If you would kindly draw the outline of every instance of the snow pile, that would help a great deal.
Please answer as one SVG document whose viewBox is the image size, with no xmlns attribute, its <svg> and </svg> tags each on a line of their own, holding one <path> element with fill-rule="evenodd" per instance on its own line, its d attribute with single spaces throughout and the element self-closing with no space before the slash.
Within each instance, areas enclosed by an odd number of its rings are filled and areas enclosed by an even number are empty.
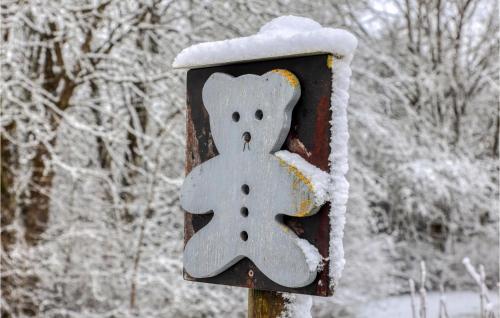
<svg viewBox="0 0 500 318">
<path fill-rule="evenodd" d="M 329 178 L 315 169 L 310 168 L 300 156 L 281 151 L 277 153 L 277 156 L 297 167 L 312 180 L 317 192 L 317 199 L 331 200 L 330 221 L 331 226 L 330 237 L 330 248 L 329 252 L 331 285 L 332 290 L 337 284 L 345 264 L 343 244 L 342 240 L 344 232 L 346 205 L 348 196 L 349 185 L 345 177 L 348 169 L 348 137 L 347 114 L 348 90 L 351 73 L 350 65 L 357 42 L 356 38 L 346 30 L 326 28 L 311 19 L 293 16 L 282 16 L 271 21 L 263 26 L 257 34 L 250 36 L 220 41 L 197 44 L 182 50 L 173 63 L 173 68 L 192 68 L 288 56 L 305 55 L 315 53 L 329 53 L 333 55 L 332 61 L 331 132 L 332 138 L 330 142 L 331 152 L 329 159 L 331 173 Z"/>
<path fill-rule="evenodd" d="M 308 295 L 304 295 L 285 293 L 280 294 L 285 300 L 285 307 L 283 312 L 281 313 L 280 318 L 311 318 L 312 297 Z"/>
<path fill-rule="evenodd" d="M 323 52 L 327 52 L 345 56 L 350 55 L 358 44 L 355 37 L 347 31 L 339 29 L 325 28 L 311 19 L 293 16 L 282 16 L 271 21 L 263 26 L 257 34 L 251 36 L 213 42 L 209 42 L 193 45 L 183 50 L 178 54 L 173 63 L 173 68 L 189 68 L 210 66 L 241 61 L 264 59 L 275 57 L 289 56 Z"/>
<path fill-rule="evenodd" d="M 300 247 L 306 258 L 306 261 L 310 270 L 313 271 L 317 271 L 321 270 L 322 262 L 322 257 L 317 248 L 304 239 L 297 238 L 296 241 L 297 245 Z"/>
<path fill-rule="evenodd" d="M 315 21 L 311 19 L 302 17 L 294 16 L 282 16 L 274 19 L 262 26 L 259 31 L 259 34 L 268 33 L 266 34 L 271 34 L 271 33 L 288 35 L 292 34 L 308 32 L 318 29 L 322 28 L 320 24 Z"/>
<path fill-rule="evenodd" d="M 285 150 L 283 150 L 275 153 L 276 156 L 287 163 L 289 165 L 297 169 L 311 182 L 313 189 L 314 195 L 314 199 L 317 206 L 321 205 L 329 199 L 329 190 L 331 186 L 330 175 L 313 165 L 309 163 L 299 155 Z"/>
<path fill-rule="evenodd" d="M 437 292 L 428 292 L 426 299 L 426 307 L 427 317 L 440 317 L 440 300 L 445 297 L 448 317 L 480 317 L 481 307 L 479 295 L 474 291 L 456 291 L 443 294 Z M 411 296 L 407 294 L 405 295 L 393 296 L 385 298 L 372 300 L 365 303 L 359 303 L 353 306 L 354 317 L 365 318 L 409 317 L 412 317 L 412 313 Z M 492 310 L 499 310 L 498 306 L 499 302 L 497 293 L 488 294 L 493 301 Z M 421 297 L 416 297 L 415 302 L 415 307 L 420 308 Z"/>
</svg>

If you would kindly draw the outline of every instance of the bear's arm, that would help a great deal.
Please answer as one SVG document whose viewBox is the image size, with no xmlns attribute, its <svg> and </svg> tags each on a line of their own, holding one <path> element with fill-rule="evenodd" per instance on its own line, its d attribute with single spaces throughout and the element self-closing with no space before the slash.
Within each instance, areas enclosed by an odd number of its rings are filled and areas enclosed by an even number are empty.
<svg viewBox="0 0 500 318">
<path fill-rule="evenodd" d="M 217 179 L 215 173 L 220 170 L 217 167 L 220 162 L 219 157 L 217 156 L 197 166 L 187 175 L 181 188 L 180 201 L 182 208 L 189 213 L 198 214 L 202 214 L 207 213 L 214 208 L 215 203 L 218 196 L 216 183 Z"/>
<path fill-rule="evenodd" d="M 276 160 L 276 164 L 280 167 L 277 179 L 279 186 L 279 199 L 274 201 L 273 211 L 277 212 L 277 214 L 283 214 L 298 217 L 305 217 L 315 214 L 319 209 L 328 199 L 329 174 L 310 164 L 299 156 L 287 151 L 279 151 L 273 156 Z"/>
</svg>

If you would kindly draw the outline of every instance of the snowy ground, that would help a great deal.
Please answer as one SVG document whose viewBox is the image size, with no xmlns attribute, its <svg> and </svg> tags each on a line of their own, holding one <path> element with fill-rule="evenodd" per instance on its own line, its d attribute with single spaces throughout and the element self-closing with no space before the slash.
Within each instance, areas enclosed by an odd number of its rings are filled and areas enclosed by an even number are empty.
<svg viewBox="0 0 500 318">
<path fill-rule="evenodd" d="M 402 317 L 400 318 L 412 317 L 411 310 L 411 300 L 409 295 L 389 297 L 384 299 L 376 300 L 361 304 L 352 317 L 363 318 L 385 318 Z M 479 312 L 480 301 L 479 300 L 479 293 L 471 291 L 464 291 L 460 292 L 449 292 L 445 294 L 445 300 L 448 312 L 450 318 L 465 318 L 480 317 Z M 439 293 L 430 292 L 427 296 L 427 317 L 432 318 L 439 318 Z M 490 300 L 495 304 L 496 311 L 499 312 L 499 303 L 498 294 L 489 293 Z M 321 303 L 329 300 L 328 299 L 314 298 L 315 303 Z M 419 300 L 417 296 L 416 308 L 419 309 Z"/>
</svg>

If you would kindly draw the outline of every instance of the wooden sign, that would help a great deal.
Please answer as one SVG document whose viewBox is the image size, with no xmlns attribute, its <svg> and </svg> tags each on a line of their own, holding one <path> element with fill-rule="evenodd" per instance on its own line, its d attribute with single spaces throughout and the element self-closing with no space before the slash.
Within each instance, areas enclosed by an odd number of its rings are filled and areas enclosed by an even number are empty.
<svg viewBox="0 0 500 318">
<path fill-rule="evenodd" d="M 186 179 L 181 192 L 181 204 L 185 210 L 185 232 L 184 277 L 189 280 L 267 290 L 280 291 L 326 296 L 331 295 L 329 268 L 329 206 L 315 190 L 308 175 L 304 170 L 315 171 L 315 177 L 328 176 L 328 165 L 330 133 L 330 102 L 332 82 L 331 64 L 333 56 L 326 54 L 305 56 L 194 69 L 187 71 L 187 126 Z M 288 161 L 280 150 L 296 154 L 287 154 L 301 164 L 299 168 Z M 315 252 L 321 261 L 316 263 Z"/>
<path fill-rule="evenodd" d="M 275 154 L 281 148 L 290 128 L 292 111 L 300 96 L 300 83 L 292 72 L 281 69 L 275 69 L 260 76 L 249 73 L 236 78 L 224 73 L 213 73 L 204 84 L 202 91 L 202 100 L 209 114 L 211 133 L 220 154 L 196 167 L 188 174 L 181 191 L 181 206 L 190 213 L 214 213 L 213 219 L 187 242 L 184 253 L 184 268 L 191 277 L 203 278 L 216 276 L 244 257 L 248 258 L 272 281 L 286 287 L 304 287 L 315 279 L 321 256 L 317 256 L 307 241 L 301 241 L 288 227 L 281 223 L 281 214 L 296 217 L 306 217 L 316 213 L 323 201 L 315 195 L 313 181 L 298 167 L 287 162 Z M 313 166 L 304 161 L 299 166 L 311 171 Z M 328 179 L 328 174 L 323 172 L 324 178 Z"/>
</svg>

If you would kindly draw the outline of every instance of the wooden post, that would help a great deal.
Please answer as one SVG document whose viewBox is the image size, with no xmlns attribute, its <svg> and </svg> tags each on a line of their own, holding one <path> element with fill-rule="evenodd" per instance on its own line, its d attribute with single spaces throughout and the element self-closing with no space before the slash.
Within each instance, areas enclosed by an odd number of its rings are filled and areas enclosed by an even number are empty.
<svg viewBox="0 0 500 318">
<path fill-rule="evenodd" d="M 255 289 L 248 289 L 248 318 L 276 318 L 280 317 L 285 307 L 285 300 L 279 292 L 257 290 Z"/>
</svg>

